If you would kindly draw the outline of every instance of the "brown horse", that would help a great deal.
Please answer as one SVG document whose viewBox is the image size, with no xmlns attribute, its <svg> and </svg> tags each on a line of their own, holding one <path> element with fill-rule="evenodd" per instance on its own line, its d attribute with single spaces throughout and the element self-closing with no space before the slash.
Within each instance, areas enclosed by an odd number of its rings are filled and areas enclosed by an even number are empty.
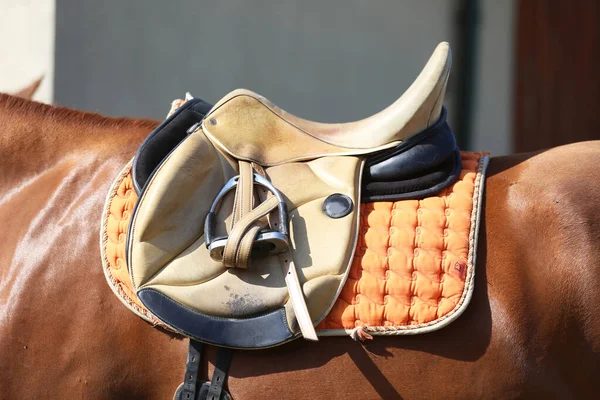
<svg viewBox="0 0 600 400">
<path fill-rule="evenodd" d="M 480 398 L 595 398 L 600 365 L 600 189 L 597 167 L 600 156 L 600 141 L 564 146 L 541 153 L 492 158 L 486 183 L 485 212 L 479 240 L 474 298 L 464 315 L 442 330 L 418 336 L 378 337 L 364 345 L 343 337 L 323 338 L 314 344 L 301 340 L 268 350 L 234 352 L 228 387 L 235 399 L 383 398 L 387 399 Z M 0 272 L 0 398 L 170 399 L 183 377 L 188 342 L 150 326 L 124 307 L 109 289 L 102 272 L 99 251 L 99 223 L 105 196 L 113 179 L 157 122 L 131 119 L 117 119 L 30 102 L 0 94 Z M 210 348 L 199 375 L 205 379 L 211 375 L 216 350 Z"/>
</svg>

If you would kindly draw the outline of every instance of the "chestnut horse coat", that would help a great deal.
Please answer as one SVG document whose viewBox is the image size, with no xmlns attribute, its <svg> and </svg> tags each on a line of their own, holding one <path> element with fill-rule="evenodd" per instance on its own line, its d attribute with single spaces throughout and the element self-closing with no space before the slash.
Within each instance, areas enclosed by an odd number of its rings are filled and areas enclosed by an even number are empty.
<svg viewBox="0 0 600 400">
<path fill-rule="evenodd" d="M 343 337 L 323 338 L 315 344 L 301 340 L 269 350 L 234 352 L 228 386 L 235 399 L 276 398 L 280 399 L 351 398 L 369 399 L 498 398 L 596 398 L 600 364 L 600 179 L 596 168 L 600 159 L 600 142 L 578 143 L 534 154 L 493 158 L 489 166 L 476 269 L 475 293 L 467 310 L 457 321 L 435 333 L 404 337 L 378 337 L 364 345 Z M 106 118 L 97 115 L 47 106 L 0 94 L 0 368 L 0 398 L 170 399 L 183 378 L 188 342 L 149 325 L 125 308 L 110 290 L 104 279 L 98 248 L 99 223 L 105 196 L 113 179 L 157 122 Z M 211 375 L 216 351 L 211 347 L 200 371 L 202 380 Z"/>
</svg>

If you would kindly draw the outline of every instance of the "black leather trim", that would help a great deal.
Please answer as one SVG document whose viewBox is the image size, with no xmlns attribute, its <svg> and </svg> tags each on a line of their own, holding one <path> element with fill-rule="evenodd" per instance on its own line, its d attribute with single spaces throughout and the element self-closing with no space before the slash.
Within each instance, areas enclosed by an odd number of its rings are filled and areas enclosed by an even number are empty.
<svg viewBox="0 0 600 400">
<path fill-rule="evenodd" d="M 200 99 L 191 99 L 174 112 L 173 114 L 150 133 L 140 146 L 134 158 L 132 169 L 132 176 L 135 191 L 140 194 L 144 186 L 156 168 L 167 155 L 188 135 L 187 129 L 195 123 L 200 122 L 212 107 L 212 105 Z"/>
<path fill-rule="evenodd" d="M 361 202 L 394 201 L 413 199 L 420 199 L 434 195 L 454 183 L 460 174 L 462 167 L 460 152 L 457 147 L 447 161 L 439 165 L 424 171 L 418 176 L 412 178 L 390 182 L 368 182 L 363 185 Z"/>
<path fill-rule="evenodd" d="M 179 303 L 155 289 L 146 288 L 138 291 L 137 295 L 144 305 L 153 314 L 159 319 L 190 337 L 203 342 L 225 347 L 244 349 L 256 349 L 274 346 L 290 340 L 297 336 L 288 328 L 284 306 L 269 313 L 249 318 L 241 319 L 216 317 L 207 315 L 191 309 L 184 305 Z"/>
<path fill-rule="evenodd" d="M 411 137 L 394 148 L 380 152 L 367 158 L 362 180 L 361 202 L 378 201 L 391 201 L 420 198 L 436 193 L 453 183 L 459 175 L 462 166 L 460 155 L 454 135 L 446 121 L 447 110 L 442 107 L 442 113 L 438 121 L 426 130 Z"/>
<path fill-rule="evenodd" d="M 456 148 L 456 143 L 454 135 L 446 121 L 446 109 L 442 107 L 442 112 L 438 121 L 427 129 L 409 138 L 394 148 L 381 152 L 367 158 L 365 170 L 365 178 L 377 182 L 398 180 L 408 178 L 434 166 L 438 165 L 448 158 Z"/>
</svg>

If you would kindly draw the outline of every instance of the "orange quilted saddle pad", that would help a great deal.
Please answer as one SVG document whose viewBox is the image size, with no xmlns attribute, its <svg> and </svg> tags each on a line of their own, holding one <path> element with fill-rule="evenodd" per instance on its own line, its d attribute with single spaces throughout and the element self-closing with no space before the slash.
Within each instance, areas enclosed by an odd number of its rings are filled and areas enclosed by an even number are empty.
<svg viewBox="0 0 600 400">
<path fill-rule="evenodd" d="M 458 317 L 466 307 L 473 292 L 478 223 L 480 215 L 485 170 L 488 160 L 487 153 L 462 152 L 462 171 L 456 183 L 434 196 L 418 200 L 366 203 L 361 205 L 360 231 L 351 271 L 340 295 L 330 313 L 317 327 L 318 335 L 340 335 L 353 334 L 357 329 L 374 334 L 415 334 L 439 329 Z M 165 326 L 146 309 L 135 295 L 126 266 L 126 235 L 132 211 L 137 199 L 132 182 L 129 163 L 117 178 L 108 196 L 102 220 L 101 235 L 101 248 L 104 272 L 110 286 L 125 305 L 138 315 L 153 324 Z"/>
</svg>

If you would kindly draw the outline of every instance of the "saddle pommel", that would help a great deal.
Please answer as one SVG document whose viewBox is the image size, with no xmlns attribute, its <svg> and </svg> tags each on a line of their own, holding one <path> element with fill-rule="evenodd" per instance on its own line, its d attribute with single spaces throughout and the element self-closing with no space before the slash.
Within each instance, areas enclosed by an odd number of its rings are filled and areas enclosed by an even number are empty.
<svg viewBox="0 0 600 400">
<path fill-rule="evenodd" d="M 448 43 L 444 42 L 439 44 L 423 70 L 414 82 L 400 98 L 387 108 L 368 118 L 354 122 L 334 124 L 320 123 L 299 118 L 283 110 L 262 96 L 248 90 L 240 89 L 231 92 L 217 103 L 205 118 L 203 125 L 204 132 L 227 152 L 236 158 L 254 162 L 266 166 L 276 165 L 288 162 L 312 159 L 328 155 L 355 155 L 364 154 L 394 146 L 411 136 L 426 129 L 439 119 L 451 65 L 451 51 Z"/>
</svg>

